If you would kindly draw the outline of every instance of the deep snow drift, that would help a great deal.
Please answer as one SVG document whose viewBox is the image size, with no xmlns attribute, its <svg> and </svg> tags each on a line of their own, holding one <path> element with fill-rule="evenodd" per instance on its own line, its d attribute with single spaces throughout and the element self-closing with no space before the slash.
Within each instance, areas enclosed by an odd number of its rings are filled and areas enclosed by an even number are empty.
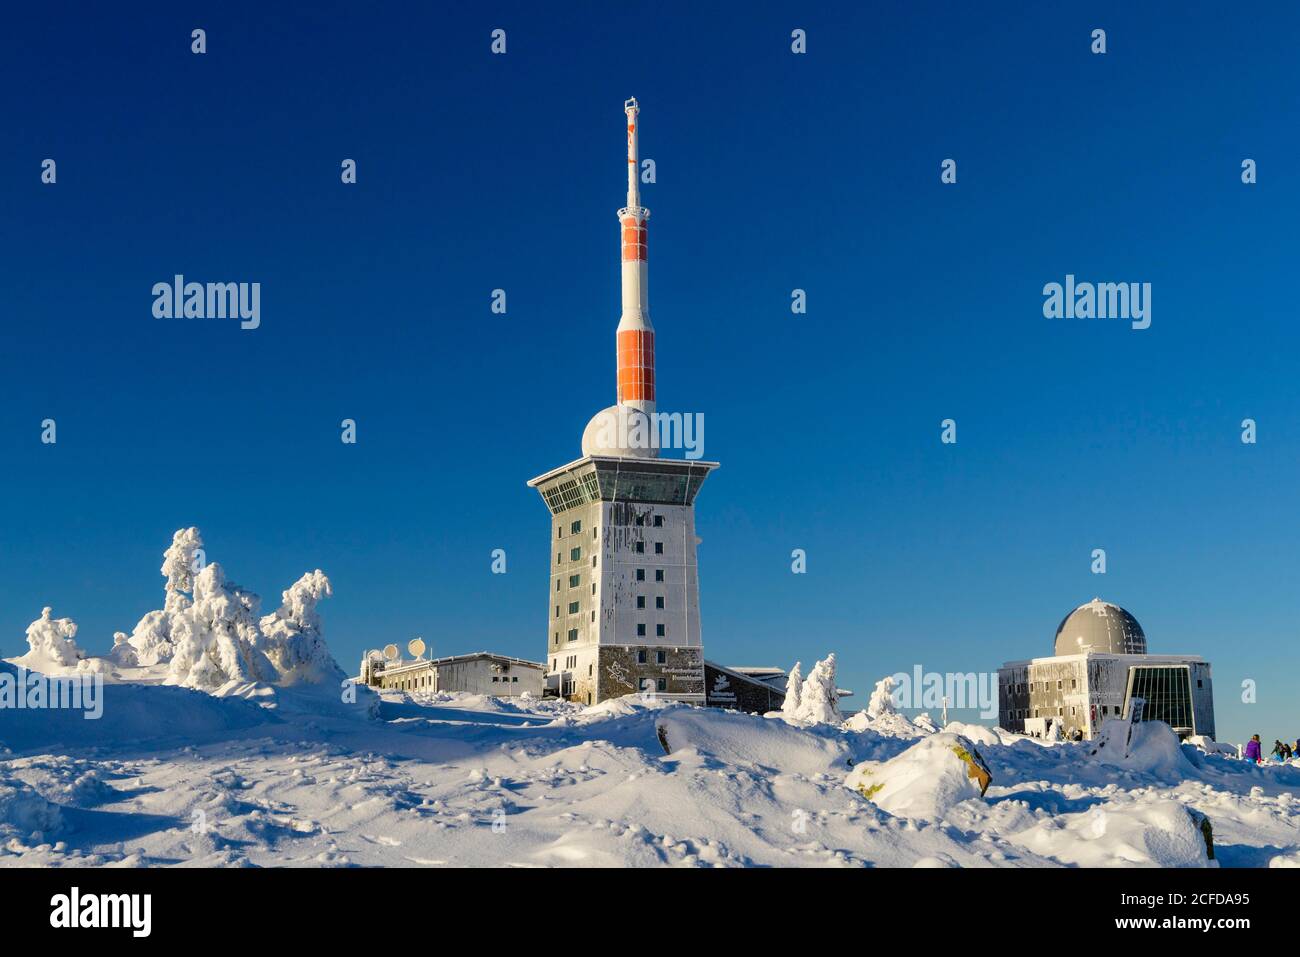
<svg viewBox="0 0 1300 957">
<path fill-rule="evenodd" d="M 377 719 L 366 718 L 364 704 L 307 713 L 173 686 L 109 684 L 102 720 L 21 710 L 0 717 L 0 816 L 0 865 L 442 865 L 903 866 L 1206 865 L 1205 844 L 1192 810 L 1212 821 L 1216 862 L 1226 866 L 1284 866 L 1300 860 L 1300 767 L 1252 765 L 1178 745 L 1166 727 L 1150 724 L 1131 760 L 1095 757 L 1089 743 L 1050 744 L 973 726 L 951 725 L 946 735 L 900 734 L 902 715 L 881 713 L 882 728 L 803 723 L 627 697 L 588 708 L 550 700 L 384 693 Z M 977 752 L 993 779 L 984 794 L 948 775 L 941 800 L 883 807 L 851 785 L 898 762 L 911 768 L 907 788 L 930 788 L 928 750 L 940 751 L 958 734 Z"/>
<path fill-rule="evenodd" d="M 236 865 L 1109 866 L 1300 866 L 1300 765 L 1258 766 L 1179 743 L 1167 725 L 1114 723 L 1094 742 L 1039 741 L 980 726 L 952 723 L 940 732 L 929 717 L 898 714 L 885 678 L 861 713 L 841 720 L 833 656 L 792 674 L 786 709 L 762 717 L 629 697 L 587 707 L 551 700 L 446 694 L 376 693 L 347 682 L 326 648 L 317 604 L 332 593 L 329 579 L 317 569 L 288 587 L 277 610 L 261 616 L 259 597 L 230 582 L 219 564 L 206 562 L 198 529 L 180 529 L 163 557 L 164 601 L 100 658 L 78 646 L 76 623 L 46 608 L 27 630 L 29 653 L 0 666 L 0 865 Z M 24 668 L 101 688 L 94 719 L 81 710 L 6 704 L 32 676 Z"/>
</svg>

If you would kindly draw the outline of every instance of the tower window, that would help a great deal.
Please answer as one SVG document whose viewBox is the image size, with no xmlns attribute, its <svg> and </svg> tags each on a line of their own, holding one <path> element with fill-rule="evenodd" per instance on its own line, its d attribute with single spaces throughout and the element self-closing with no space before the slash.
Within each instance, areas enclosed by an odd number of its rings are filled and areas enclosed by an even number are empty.
<svg viewBox="0 0 1300 957">
<path fill-rule="evenodd" d="M 580 583 L 580 575 L 570 575 L 569 580 L 569 588 L 577 587 Z"/>
<path fill-rule="evenodd" d="M 655 569 L 655 582 L 664 582 L 664 569 Z"/>
<path fill-rule="evenodd" d="M 645 596 L 636 596 L 636 609 L 644 609 L 646 606 Z"/>
<path fill-rule="evenodd" d="M 578 636 L 578 631 L 576 628 L 568 630 L 568 641 L 572 642 L 577 640 Z"/>
<path fill-rule="evenodd" d="M 638 541 L 634 543 L 634 551 L 637 553 L 644 553 L 645 549 L 645 545 L 644 541 Z"/>
<path fill-rule="evenodd" d="M 654 549 L 655 554 L 663 554 L 664 547 L 662 542 L 656 542 Z"/>
<path fill-rule="evenodd" d="M 656 635 L 659 637 L 666 637 L 666 626 L 662 623 L 656 625 Z"/>
<path fill-rule="evenodd" d="M 643 568 L 639 568 L 635 570 L 635 581 L 645 581 L 645 574 L 646 570 Z"/>
<path fill-rule="evenodd" d="M 555 616 L 556 618 L 560 617 L 560 606 L 556 605 L 558 606 L 555 606 Z"/>
<path fill-rule="evenodd" d="M 569 614 L 574 614 L 578 613 L 579 609 L 579 602 L 575 601 L 569 603 Z"/>
<path fill-rule="evenodd" d="M 665 609 L 665 598 L 662 596 L 657 596 L 655 600 L 656 600 L 656 609 Z"/>
<path fill-rule="evenodd" d="M 638 650 L 637 655 L 637 664 L 645 664 L 647 661 L 647 652 L 644 650 Z"/>
<path fill-rule="evenodd" d="M 577 561 L 581 559 L 581 547 L 576 547 L 571 549 L 571 561 Z"/>
<path fill-rule="evenodd" d="M 666 679 L 662 678 L 658 678 L 656 681 L 656 690 L 660 692 L 666 691 Z"/>
<path fill-rule="evenodd" d="M 656 663 L 662 665 L 666 663 L 666 652 L 662 650 L 658 650 L 656 653 Z"/>
<path fill-rule="evenodd" d="M 644 637 L 646 634 L 646 625 L 643 623 L 638 623 L 636 627 L 637 629 L 637 637 Z"/>
<path fill-rule="evenodd" d="M 577 520 L 572 522 L 570 528 L 570 534 L 578 534 L 581 530 L 581 521 Z"/>
<path fill-rule="evenodd" d="M 663 527 L 664 523 L 664 517 L 661 515 L 655 515 L 653 521 L 653 527 Z"/>
</svg>

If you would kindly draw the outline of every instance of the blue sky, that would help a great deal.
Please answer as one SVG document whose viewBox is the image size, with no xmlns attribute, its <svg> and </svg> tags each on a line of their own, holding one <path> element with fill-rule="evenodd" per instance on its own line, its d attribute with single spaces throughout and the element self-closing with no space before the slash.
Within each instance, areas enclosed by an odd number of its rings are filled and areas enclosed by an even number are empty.
<svg viewBox="0 0 1300 957">
<path fill-rule="evenodd" d="M 303 570 L 324 568 L 337 592 L 322 608 L 334 653 L 349 668 L 365 648 L 422 634 L 440 654 L 486 649 L 541 659 L 546 635 L 548 517 L 526 480 L 578 456 L 582 426 L 613 399 L 624 97 L 641 100 L 643 154 L 657 161 L 649 266 L 661 408 L 704 413 L 707 457 L 722 462 L 698 499 L 704 638 L 711 660 L 785 666 L 835 650 L 860 706 L 876 677 L 898 670 L 983 671 L 1049 650 L 1059 619 L 1095 594 L 1126 606 L 1145 627 L 1152 652 L 1199 653 L 1213 662 L 1220 738 L 1300 736 L 1296 672 L 1300 404 L 1295 391 L 1294 257 L 1298 147 L 1293 50 L 1300 14 L 1272 8 L 1245 14 L 1217 3 L 1014 5 L 995 17 L 981 4 L 746 4 L 744 16 L 705 4 L 485 6 L 319 4 L 293 13 L 228 4 L 138 4 L 131 12 L 57 4 L 8 11 L 0 42 L 9 81 L 0 88 L 0 251 L 5 337 L 0 366 L 0 654 L 15 655 L 43 604 L 80 622 L 82 643 L 100 653 L 162 599 L 161 554 L 176 527 L 199 525 L 214 559 L 269 607 Z M 173 276 L 262 283 L 262 328 L 152 318 L 150 287 Z M 1041 288 L 1065 277 L 1152 283 L 1152 325 L 1044 319 Z M 489 55 L 489 32 L 507 29 L 508 54 Z M 358 160 L 358 185 L 339 183 L 341 159 Z M 189 53 L 192 28 L 208 30 L 208 54 Z M 1108 54 L 1089 53 L 1092 28 L 1108 30 Z M 958 184 L 940 185 L 940 161 L 957 159 Z M 43 158 L 58 160 L 58 185 L 38 181 Z M 339 442 L 339 420 L 358 421 L 357 445 Z M 492 549 L 507 549 L 509 574 L 490 574 Z M 39 443 L 43 418 L 58 421 L 58 445 Z M 508 314 L 490 314 L 491 289 L 507 290 Z M 791 549 L 807 550 L 808 574 L 790 574 Z M 793 28 L 808 30 L 808 54 L 789 52 Z M 807 289 L 808 314 L 790 314 L 793 288 Z M 1258 444 L 1240 443 L 1244 417 L 1258 420 Z M 957 445 L 939 443 L 945 417 L 958 421 Z M 1258 161 L 1259 184 L 1240 183 L 1245 157 Z M 1089 572 L 1096 547 L 1108 553 L 1107 575 Z M 1240 702 L 1244 679 L 1258 682 L 1258 703 Z"/>
</svg>

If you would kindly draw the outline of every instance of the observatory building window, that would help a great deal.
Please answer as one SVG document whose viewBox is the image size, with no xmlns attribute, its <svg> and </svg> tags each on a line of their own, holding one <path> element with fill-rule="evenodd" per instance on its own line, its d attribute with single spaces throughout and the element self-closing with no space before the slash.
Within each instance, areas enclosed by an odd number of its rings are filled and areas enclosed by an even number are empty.
<svg viewBox="0 0 1300 957">
<path fill-rule="evenodd" d="M 655 554 L 663 554 L 664 547 L 662 542 L 656 542 L 654 550 Z"/>
<path fill-rule="evenodd" d="M 655 582 L 664 582 L 664 569 L 656 569 L 655 574 Z"/>
<path fill-rule="evenodd" d="M 644 637 L 646 634 L 646 625 L 643 623 L 638 623 L 636 627 L 637 629 L 637 637 Z"/>
<path fill-rule="evenodd" d="M 659 637 L 664 637 L 666 634 L 666 626 L 663 624 L 656 624 L 656 635 Z"/>
<path fill-rule="evenodd" d="M 656 527 L 663 527 L 664 523 L 664 517 L 661 515 L 654 515 L 653 526 Z"/>
<path fill-rule="evenodd" d="M 656 596 L 656 609 L 665 609 L 665 600 L 663 596 Z"/>
<path fill-rule="evenodd" d="M 1133 668 L 1130 697 L 1141 697 L 1146 700 L 1144 720 L 1157 720 L 1165 722 L 1174 728 L 1193 728 L 1190 686 L 1190 674 L 1187 668 L 1138 666 Z"/>
<path fill-rule="evenodd" d="M 646 607 L 645 596 L 636 596 L 636 609 L 643 609 Z"/>
<path fill-rule="evenodd" d="M 638 541 L 634 543 L 634 551 L 637 553 L 644 553 L 645 549 L 645 545 L 644 541 Z"/>
<path fill-rule="evenodd" d="M 638 568 L 635 572 L 635 581 L 645 581 L 645 568 Z"/>
</svg>

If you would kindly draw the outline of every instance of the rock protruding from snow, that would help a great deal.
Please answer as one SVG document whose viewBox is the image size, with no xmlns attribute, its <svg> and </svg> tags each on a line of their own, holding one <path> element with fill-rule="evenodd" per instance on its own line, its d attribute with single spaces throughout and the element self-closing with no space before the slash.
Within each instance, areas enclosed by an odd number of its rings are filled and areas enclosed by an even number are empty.
<svg viewBox="0 0 1300 957">
<path fill-rule="evenodd" d="M 283 603 L 279 609 L 261 619 L 261 628 L 268 641 L 267 654 L 279 674 L 281 684 L 317 683 L 332 679 L 342 679 L 342 671 L 332 657 L 322 635 L 321 620 L 316 608 L 321 599 L 332 595 L 331 584 L 323 572 L 319 569 L 304 575 L 282 594 Z"/>
<path fill-rule="evenodd" d="M 938 733 L 921 739 L 901 754 L 879 765 L 861 764 L 848 777 L 845 785 L 894 816 L 931 821 L 942 820 L 956 804 L 974 798 L 981 800 L 992 779 L 991 772 L 971 741 L 958 734 Z"/>
<path fill-rule="evenodd" d="M 76 642 L 77 624 L 70 618 L 52 619 L 52 607 L 43 607 L 40 618 L 33 622 L 25 631 L 30 651 L 23 663 L 34 670 L 41 670 L 42 664 L 64 667 L 76 667 L 79 662 L 86 658 L 86 653 Z"/>
<path fill-rule="evenodd" d="M 801 662 L 796 662 L 788 676 L 781 712 L 783 717 L 788 721 L 796 721 L 800 709 L 803 678 L 801 668 Z"/>
</svg>

